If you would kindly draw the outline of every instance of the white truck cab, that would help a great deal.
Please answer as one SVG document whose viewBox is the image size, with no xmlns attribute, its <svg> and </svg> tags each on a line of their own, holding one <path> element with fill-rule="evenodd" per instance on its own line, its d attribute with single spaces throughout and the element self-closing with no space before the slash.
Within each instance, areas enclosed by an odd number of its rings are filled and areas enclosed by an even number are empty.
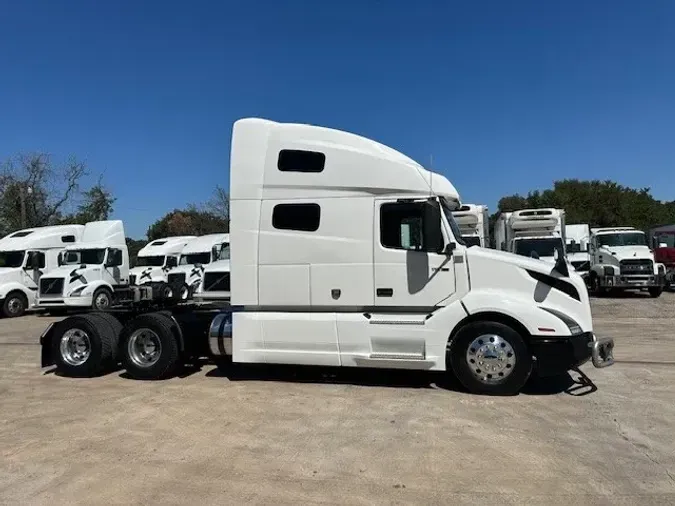
<svg viewBox="0 0 675 506">
<path fill-rule="evenodd" d="M 564 237 L 565 223 L 565 213 L 563 209 L 545 208 L 541 209 L 525 209 L 499 215 L 495 224 L 494 234 L 497 249 L 545 261 L 551 263 L 555 262 L 556 254 L 561 257 L 565 257 Z"/>
<path fill-rule="evenodd" d="M 452 213 L 461 233 L 463 241 L 468 247 L 472 246 L 489 247 L 489 226 L 488 207 L 484 205 L 464 204 Z"/>
<path fill-rule="evenodd" d="M 167 277 L 167 281 L 174 289 L 179 291 L 181 299 L 186 300 L 192 297 L 199 289 L 206 266 L 219 259 L 222 250 L 229 248 L 229 234 L 210 234 L 198 237 L 188 242 L 182 249 L 177 266 L 170 270 Z"/>
<path fill-rule="evenodd" d="M 41 277 L 36 307 L 49 309 L 58 309 L 71 307 L 105 309 L 112 303 L 114 294 L 117 289 L 127 287 L 129 283 L 129 259 L 123 224 L 119 219 L 106 221 L 88 222 L 83 229 L 81 242 L 67 246 L 60 256 L 58 267 L 47 272 Z"/>
<path fill-rule="evenodd" d="M 16 317 L 20 316 L 35 303 L 38 284 L 43 273 L 57 267 L 59 254 L 66 246 L 78 243 L 81 239 L 84 226 L 80 225 L 63 225 L 33 228 L 17 231 L 10 234 L 0 240 L 0 306 L 5 317 Z"/>
<path fill-rule="evenodd" d="M 208 302 L 229 301 L 231 296 L 230 277 L 230 256 L 229 235 L 227 241 L 227 245 L 219 249 L 217 259 L 204 267 L 203 277 L 200 285 L 194 294 L 194 298 L 199 301 Z"/>
<path fill-rule="evenodd" d="M 181 252 L 187 243 L 196 238 L 196 236 L 174 236 L 154 240 L 149 243 L 138 252 L 136 264 L 130 271 L 130 285 L 140 285 L 155 282 L 167 282 L 167 275 L 169 270 L 177 266 Z"/>
<path fill-rule="evenodd" d="M 283 124 L 260 119 L 243 119 L 234 124 L 231 157 L 231 312 L 216 318 L 212 325 L 210 348 L 214 355 L 225 355 L 239 363 L 276 363 L 453 371 L 470 391 L 499 394 L 516 392 L 524 385 L 536 364 L 540 374 L 559 374 L 592 358 L 597 368 L 611 364 L 612 339 L 598 340 L 594 334 L 589 299 L 584 282 L 560 257 L 554 264 L 484 248 L 467 247 L 452 213 L 460 207 L 459 193 L 444 176 L 428 171 L 410 158 L 380 143 L 346 132 L 302 124 Z"/>
<path fill-rule="evenodd" d="M 566 253 L 569 260 L 574 269 L 585 279 L 588 277 L 590 266 L 590 254 L 589 250 L 590 234 L 590 228 L 589 224 L 570 224 L 565 226 L 566 246 Z"/>
<path fill-rule="evenodd" d="M 589 275 L 589 279 L 591 290 L 595 295 L 602 295 L 612 290 L 647 289 L 652 297 L 659 297 L 664 289 L 665 277 L 665 265 L 655 262 L 653 251 L 648 246 L 648 240 L 645 233 L 632 227 L 615 227 L 611 228 L 591 228 L 590 248 L 591 268 Z"/>
</svg>

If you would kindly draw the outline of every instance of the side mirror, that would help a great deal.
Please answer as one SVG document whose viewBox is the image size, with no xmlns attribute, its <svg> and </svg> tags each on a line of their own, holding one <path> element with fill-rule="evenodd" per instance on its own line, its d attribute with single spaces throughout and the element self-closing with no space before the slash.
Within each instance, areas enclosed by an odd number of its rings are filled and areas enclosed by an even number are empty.
<svg viewBox="0 0 675 506">
<path fill-rule="evenodd" d="M 433 199 L 426 202 L 424 206 L 423 227 L 424 249 L 429 252 L 444 253 L 444 242 L 441 227 L 441 215 L 440 206 L 437 200 Z"/>
<path fill-rule="evenodd" d="M 456 243 L 454 242 L 450 242 L 450 243 L 446 245 L 443 251 L 444 254 L 449 257 L 453 255 L 454 250 L 456 249 Z"/>
<path fill-rule="evenodd" d="M 530 257 L 536 259 L 540 259 L 540 258 L 539 254 L 535 251 L 534 250 L 530 252 Z"/>
<path fill-rule="evenodd" d="M 211 253 L 212 261 L 214 261 L 218 259 L 219 250 L 218 245 L 214 245 L 211 249 Z"/>
</svg>

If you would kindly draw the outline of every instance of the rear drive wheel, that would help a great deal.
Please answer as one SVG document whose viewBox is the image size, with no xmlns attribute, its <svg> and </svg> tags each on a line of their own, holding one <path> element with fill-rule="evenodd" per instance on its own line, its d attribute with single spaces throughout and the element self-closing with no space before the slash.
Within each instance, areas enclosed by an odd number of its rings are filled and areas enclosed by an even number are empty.
<svg viewBox="0 0 675 506">
<path fill-rule="evenodd" d="M 649 287 L 648 292 L 649 290 L 650 297 L 655 298 L 656 298 L 660 297 L 663 291 L 663 287 L 659 286 L 655 286 L 657 287 Z"/>
<path fill-rule="evenodd" d="M 130 321 L 123 329 L 122 362 L 129 375 L 136 379 L 151 380 L 167 378 L 173 375 L 179 366 L 180 353 L 178 341 L 172 329 L 174 325 L 173 321 L 165 314 L 159 313 L 142 315 Z"/>
<path fill-rule="evenodd" d="M 497 322 L 486 321 L 470 323 L 460 329 L 450 344 L 447 359 L 460 382 L 472 393 L 492 395 L 515 395 L 525 385 L 532 371 L 532 357 L 521 335 L 511 327 Z"/>
<path fill-rule="evenodd" d="M 67 376 L 80 377 L 85 377 L 98 375 L 113 365 L 117 338 L 112 327 L 96 314 L 69 317 L 55 324 L 52 345 L 57 369 Z"/>
<path fill-rule="evenodd" d="M 15 291 L 9 293 L 5 299 L 2 309 L 4 316 L 9 318 L 22 316 L 25 312 L 28 306 L 28 301 L 26 295 L 19 291 Z"/>
<path fill-rule="evenodd" d="M 96 310 L 103 311 L 109 308 L 112 304 L 112 294 L 109 289 L 105 288 L 99 288 L 94 292 L 92 300 L 92 307 Z"/>
</svg>

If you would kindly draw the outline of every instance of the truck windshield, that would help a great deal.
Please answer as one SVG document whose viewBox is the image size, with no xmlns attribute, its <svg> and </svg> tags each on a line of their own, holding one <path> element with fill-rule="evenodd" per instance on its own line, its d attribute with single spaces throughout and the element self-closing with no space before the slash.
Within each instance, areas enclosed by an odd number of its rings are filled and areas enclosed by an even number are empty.
<svg viewBox="0 0 675 506">
<path fill-rule="evenodd" d="M 456 242 L 462 245 L 466 245 L 464 239 L 452 213 L 452 209 L 451 207 L 445 198 L 441 198 L 440 200 L 444 214 L 453 234 L 455 242 Z"/>
<path fill-rule="evenodd" d="M 517 239 L 515 242 L 515 253 L 522 256 L 527 256 L 536 258 L 549 257 L 553 257 L 555 249 L 558 249 L 559 255 L 563 254 L 564 250 L 561 238 L 533 238 L 531 239 Z"/>
<path fill-rule="evenodd" d="M 476 236 L 462 236 L 462 238 L 467 247 L 476 246 L 480 246 L 480 238 Z"/>
<path fill-rule="evenodd" d="M 181 255 L 179 263 L 181 265 L 206 264 L 210 263 L 211 257 L 211 252 L 205 252 L 203 253 L 193 253 L 189 254 Z"/>
<path fill-rule="evenodd" d="M 164 266 L 165 256 L 140 256 L 137 258 L 136 267 L 159 267 Z"/>
<path fill-rule="evenodd" d="M 628 233 L 601 234 L 597 236 L 598 244 L 601 246 L 613 247 L 628 246 L 647 246 L 645 234 L 638 232 L 631 232 Z"/>
<path fill-rule="evenodd" d="M 671 248 L 675 248 L 675 234 L 660 233 L 655 236 L 656 241 L 656 247 L 660 247 L 661 244 L 665 244 L 665 247 Z"/>
<path fill-rule="evenodd" d="M 84 249 L 82 250 L 70 250 L 65 252 L 62 263 L 65 265 L 79 265 L 83 264 L 94 265 L 102 264 L 104 260 L 106 249 Z"/>
<path fill-rule="evenodd" d="M 23 264 L 25 253 L 25 251 L 0 251 L 0 267 L 5 267 L 12 268 L 21 267 Z"/>
</svg>

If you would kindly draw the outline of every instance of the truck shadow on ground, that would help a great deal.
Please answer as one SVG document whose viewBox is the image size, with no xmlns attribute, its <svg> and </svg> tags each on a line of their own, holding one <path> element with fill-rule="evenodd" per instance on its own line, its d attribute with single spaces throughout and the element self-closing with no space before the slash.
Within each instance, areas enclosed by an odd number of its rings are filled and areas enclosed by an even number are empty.
<svg viewBox="0 0 675 506">
<path fill-rule="evenodd" d="M 359 386 L 428 389 L 439 389 L 462 393 L 469 393 L 453 375 L 439 372 L 400 370 L 333 368 L 309 366 L 259 365 L 248 365 L 244 366 L 230 366 L 225 370 L 213 367 L 204 374 L 209 378 L 226 378 L 231 381 L 267 381 L 327 384 L 343 384 Z M 555 395 L 563 393 L 574 396 L 585 396 L 598 391 L 595 385 L 581 370 L 575 370 L 573 375 L 567 374 L 550 378 L 532 378 L 519 393 L 526 395 L 534 395 L 538 396 Z M 195 366 L 191 373 L 182 375 L 186 377 L 200 371 L 202 367 L 210 367 L 208 361 Z"/>
</svg>

